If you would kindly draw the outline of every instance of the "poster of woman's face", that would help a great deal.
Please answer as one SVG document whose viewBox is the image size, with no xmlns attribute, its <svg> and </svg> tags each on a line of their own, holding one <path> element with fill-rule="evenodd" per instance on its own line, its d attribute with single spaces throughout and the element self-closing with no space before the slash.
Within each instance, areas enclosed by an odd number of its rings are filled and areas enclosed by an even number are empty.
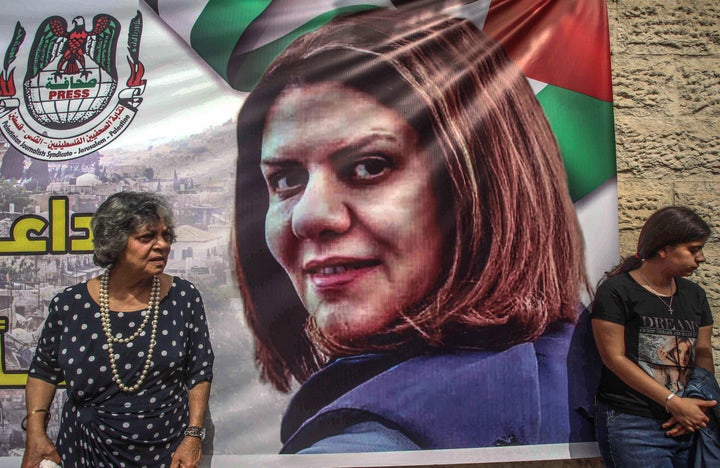
<svg viewBox="0 0 720 468">
<path fill-rule="evenodd" d="M 176 235 L 165 272 L 190 280 L 202 294 L 216 359 L 203 451 L 221 466 L 284 465 L 285 454 L 387 452 L 390 464 L 446 463 L 459 452 L 433 449 L 473 448 L 468 464 L 500 452 L 493 447 L 523 445 L 540 457 L 565 457 L 569 444 L 592 440 L 593 347 L 582 313 L 589 300 L 586 285 L 594 285 L 618 255 L 614 144 L 606 1 L 468 0 L 377 0 L 232 2 L 68 1 L 39 0 L 8 7 L 0 22 L 0 46 L 6 60 L 0 71 L 0 243 L 4 249 L 0 263 L 0 441 L 0 457 L 22 456 L 25 380 L 53 294 L 103 272 L 92 260 L 91 217 L 107 194 L 125 191 L 161 192 L 176 214 Z M 37 44 L 50 44 L 45 25 L 84 26 L 89 38 L 98 18 L 117 18 L 116 45 L 88 42 L 84 54 L 87 67 L 106 60 L 108 105 L 95 122 L 64 130 L 39 126 L 33 115 L 92 104 L 73 95 L 102 89 L 79 75 L 68 81 L 57 75 L 59 59 L 45 63 Z M 49 438 L 54 441 L 67 397 L 61 385 L 50 411 Z M 74 157 L 43 160 L 29 150 L 51 144 Z M 23 89 L 54 97 L 59 107 L 35 105 Z M 331 465 L 373 465 L 354 454 L 333 457 Z M 652 358 L 683 360 L 683 343 Z M 420 449 L 422 457 L 398 458 Z M 61 36 L 51 54 L 61 53 Z"/>
<path fill-rule="evenodd" d="M 519 444 L 556 443 L 591 439 L 592 428 L 574 423 L 567 399 L 568 377 L 580 371 L 568 368 L 567 355 L 582 305 L 581 292 L 587 284 L 582 236 L 568 188 L 560 147 L 528 81 L 499 44 L 485 35 L 470 21 L 418 3 L 396 9 L 376 9 L 340 16 L 293 41 L 269 66 L 244 103 L 239 116 L 235 238 L 236 268 L 248 323 L 253 331 L 261 376 L 283 392 L 300 385 L 282 420 L 283 453 L 458 448 L 512 441 Z M 448 365 L 494 373 L 500 365 L 512 383 L 515 371 L 533 365 L 530 393 L 552 380 L 565 391 L 539 401 L 531 412 L 513 415 L 529 427 L 546 417 L 556 421 L 546 437 L 523 438 L 507 429 L 465 430 L 462 435 L 441 434 L 428 428 L 442 426 L 459 402 L 483 396 L 485 404 L 500 396 L 501 389 L 491 383 L 478 392 L 472 377 L 454 382 L 455 401 L 432 400 L 449 377 Z M 574 386 L 572 399 L 590 401 L 593 389 Z M 436 406 L 438 417 L 419 422 L 419 407 Z M 367 445 L 368 438 L 386 437 L 389 430 L 398 443 Z M 494 419 L 505 408 L 487 405 L 480 419 Z M 408 406 L 406 402 L 414 391 L 425 395 Z"/>
<path fill-rule="evenodd" d="M 383 105 L 371 96 L 348 87 L 328 82 L 290 89 L 281 94 L 270 109 L 263 138 L 261 166 L 270 199 L 266 220 L 266 239 L 272 255 L 286 271 L 303 305 L 322 333 L 340 342 L 357 340 L 380 332 L 398 319 L 400 312 L 414 305 L 428 293 L 442 273 L 444 234 L 440 229 L 436 188 L 433 184 L 431 157 L 420 145 L 420 136 L 398 112 Z M 352 123 L 348 118 L 347 109 L 352 109 Z"/>
</svg>

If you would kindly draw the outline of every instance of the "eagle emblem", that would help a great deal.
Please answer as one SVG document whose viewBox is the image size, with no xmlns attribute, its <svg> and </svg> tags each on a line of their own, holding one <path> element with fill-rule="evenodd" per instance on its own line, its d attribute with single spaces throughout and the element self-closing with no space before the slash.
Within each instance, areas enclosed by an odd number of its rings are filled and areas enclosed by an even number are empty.
<svg viewBox="0 0 720 468">
<path fill-rule="evenodd" d="M 8 143 L 24 154 L 35 159 L 53 161 L 75 159 L 96 151 L 118 138 L 132 123 L 143 101 L 146 87 L 145 67 L 139 57 L 143 26 L 142 13 L 136 10 L 135 15 L 126 17 L 127 31 L 126 76 L 116 63 L 117 47 L 121 31 L 121 23 L 112 15 L 105 13 L 96 14 L 90 24 L 84 16 L 75 16 L 69 25 L 67 20 L 59 16 L 49 16 L 40 23 L 28 52 L 22 51 L 27 32 L 21 23 L 17 22 L 3 59 L 0 71 L 0 131 Z M 16 64 L 26 57 L 21 100 L 17 94 L 15 83 Z M 131 13 L 118 9 L 123 15 Z"/>
<path fill-rule="evenodd" d="M 88 29 L 82 16 L 74 17 L 71 28 L 65 19 L 59 16 L 53 16 L 45 19 L 38 29 L 30 53 L 24 83 L 24 92 L 30 114 L 38 123 L 49 128 L 64 129 L 81 125 L 93 119 L 104 109 L 116 91 L 118 76 L 115 61 L 117 43 L 121 27 L 115 18 L 107 14 L 98 14 L 93 18 L 92 29 Z"/>
</svg>

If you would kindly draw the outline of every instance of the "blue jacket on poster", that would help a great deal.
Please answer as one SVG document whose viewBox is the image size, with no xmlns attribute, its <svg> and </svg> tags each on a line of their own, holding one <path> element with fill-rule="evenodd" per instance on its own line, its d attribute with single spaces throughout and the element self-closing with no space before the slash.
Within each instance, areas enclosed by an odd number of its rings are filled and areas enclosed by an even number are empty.
<svg viewBox="0 0 720 468">
<path fill-rule="evenodd" d="M 446 351 L 405 358 L 391 354 L 369 354 L 338 359 L 312 376 L 293 398 L 283 419 L 281 436 L 284 446 L 281 453 L 355 452 L 384 450 L 441 449 L 573 442 L 594 440 L 590 414 L 596 382 L 592 376 L 600 366 L 585 360 L 586 347 L 573 340 L 574 324 L 561 323 L 554 326 L 534 342 L 520 344 L 500 352 L 469 350 Z"/>
</svg>

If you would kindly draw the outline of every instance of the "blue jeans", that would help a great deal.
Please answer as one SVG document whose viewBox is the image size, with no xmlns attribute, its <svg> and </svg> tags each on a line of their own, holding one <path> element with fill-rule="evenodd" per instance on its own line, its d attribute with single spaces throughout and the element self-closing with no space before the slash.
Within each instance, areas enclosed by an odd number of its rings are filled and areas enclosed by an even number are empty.
<svg viewBox="0 0 720 468">
<path fill-rule="evenodd" d="M 691 450 L 693 446 L 693 434 L 679 437 L 668 437 L 661 425 L 667 420 L 661 420 L 624 413 L 613 409 L 599 400 L 597 404 L 596 425 L 597 437 L 602 458 L 608 468 L 645 468 L 649 466 L 658 467 L 687 467 Z"/>
</svg>

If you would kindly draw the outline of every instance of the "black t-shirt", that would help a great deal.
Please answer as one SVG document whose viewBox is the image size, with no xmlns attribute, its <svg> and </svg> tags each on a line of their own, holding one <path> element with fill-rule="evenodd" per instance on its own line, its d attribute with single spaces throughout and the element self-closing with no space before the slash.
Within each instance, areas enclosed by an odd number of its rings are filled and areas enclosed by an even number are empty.
<svg viewBox="0 0 720 468">
<path fill-rule="evenodd" d="M 592 306 L 591 317 L 616 323 L 625 326 L 625 338 L 626 356 L 657 381 L 673 392 L 680 392 L 684 389 L 695 362 L 695 348 L 699 328 L 713 324 L 712 316 L 705 292 L 701 287 L 683 278 L 675 278 L 677 289 L 672 299 L 672 313 L 669 309 L 670 297 L 659 297 L 636 282 L 629 273 L 623 273 L 609 278 L 600 285 Z M 603 365 L 598 399 L 620 411 L 647 417 L 664 418 L 669 417 L 663 407 L 630 387 Z"/>
</svg>

